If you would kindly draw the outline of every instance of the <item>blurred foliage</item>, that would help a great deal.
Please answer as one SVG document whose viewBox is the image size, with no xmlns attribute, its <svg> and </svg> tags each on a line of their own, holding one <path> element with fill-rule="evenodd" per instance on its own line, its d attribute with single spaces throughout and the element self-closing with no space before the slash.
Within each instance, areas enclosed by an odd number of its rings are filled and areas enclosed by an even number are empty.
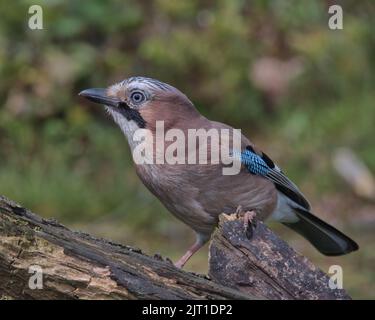
<svg viewBox="0 0 375 320">
<path fill-rule="evenodd" d="M 342 182 L 332 171 L 330 159 L 332 150 L 343 145 L 354 149 L 371 169 L 375 171 L 375 152 L 373 146 L 375 131 L 375 37 L 373 20 L 375 15 L 375 1 L 318 1 L 278 0 L 192 1 L 70 0 L 20 0 L 9 5 L 5 0 L 0 3 L 0 192 L 41 213 L 67 221 L 101 221 L 106 217 L 123 221 L 135 231 L 147 227 L 149 237 L 161 233 L 171 238 L 176 235 L 170 229 L 181 225 L 170 221 L 161 205 L 143 188 L 133 172 L 125 141 L 118 129 L 104 116 L 101 109 L 78 99 L 77 93 L 85 88 L 106 86 L 133 75 L 143 75 L 156 78 L 176 86 L 189 96 L 204 115 L 239 127 L 283 166 L 285 170 L 314 200 L 324 193 L 347 192 Z M 340 3 L 344 11 L 344 29 L 333 31 L 328 28 L 328 4 Z M 44 30 L 31 30 L 27 27 L 28 9 L 31 4 L 40 4 L 44 11 Z M 355 284 L 356 294 L 366 296 Z M 269 69 L 271 76 L 262 80 Z M 372 255 L 368 263 L 375 265 Z"/>
</svg>

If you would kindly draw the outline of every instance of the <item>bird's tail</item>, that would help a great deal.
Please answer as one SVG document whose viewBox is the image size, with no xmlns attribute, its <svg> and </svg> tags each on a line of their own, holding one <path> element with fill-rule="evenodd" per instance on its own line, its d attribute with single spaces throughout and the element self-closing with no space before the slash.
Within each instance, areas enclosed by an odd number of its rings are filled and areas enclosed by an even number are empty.
<svg viewBox="0 0 375 320">
<path fill-rule="evenodd" d="M 287 226 L 303 236 L 319 251 L 323 254 L 329 256 L 335 256 L 347 254 L 358 249 L 359 248 L 358 244 L 341 232 L 317 217 L 307 210 L 300 208 L 293 208 L 294 212 L 298 216 L 299 220 L 293 223 L 283 223 Z"/>
</svg>

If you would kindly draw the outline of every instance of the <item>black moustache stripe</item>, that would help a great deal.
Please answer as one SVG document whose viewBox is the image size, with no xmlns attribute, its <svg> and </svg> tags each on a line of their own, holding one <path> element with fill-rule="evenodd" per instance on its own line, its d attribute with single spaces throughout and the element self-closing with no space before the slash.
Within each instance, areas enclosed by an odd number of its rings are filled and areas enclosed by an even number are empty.
<svg viewBox="0 0 375 320">
<path fill-rule="evenodd" d="M 131 108 L 126 104 L 125 103 L 121 103 L 118 107 L 118 109 L 121 113 L 128 121 L 132 120 L 136 122 L 139 128 L 145 128 L 146 126 L 146 122 L 139 112 L 138 110 Z"/>
</svg>

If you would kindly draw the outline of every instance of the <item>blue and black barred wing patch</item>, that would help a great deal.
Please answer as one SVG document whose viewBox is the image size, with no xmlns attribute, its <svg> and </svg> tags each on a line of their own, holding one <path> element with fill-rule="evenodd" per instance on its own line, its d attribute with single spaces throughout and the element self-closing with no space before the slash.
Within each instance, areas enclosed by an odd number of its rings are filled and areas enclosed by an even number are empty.
<svg viewBox="0 0 375 320">
<path fill-rule="evenodd" d="M 257 154 L 247 150 L 245 150 L 241 152 L 237 151 L 233 151 L 233 156 L 238 159 L 240 159 L 241 163 L 247 168 L 250 173 L 258 175 L 265 176 L 269 173 L 271 169 L 270 168 L 264 160 L 258 155 Z"/>
<path fill-rule="evenodd" d="M 264 153 L 260 152 L 260 154 L 255 152 L 253 148 L 250 146 L 241 152 L 237 151 L 233 151 L 233 156 L 241 160 L 241 163 L 246 167 L 249 172 L 253 174 L 262 176 L 272 181 L 275 185 L 278 190 L 284 194 L 289 198 L 300 205 L 306 209 L 310 209 L 310 205 L 305 197 L 294 183 L 288 178 L 284 174 L 278 166 Z"/>
</svg>

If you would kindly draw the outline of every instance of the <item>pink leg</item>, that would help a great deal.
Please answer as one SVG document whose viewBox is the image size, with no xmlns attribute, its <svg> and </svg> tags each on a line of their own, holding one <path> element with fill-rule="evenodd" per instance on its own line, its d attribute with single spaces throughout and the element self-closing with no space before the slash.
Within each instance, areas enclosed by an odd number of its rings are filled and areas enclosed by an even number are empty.
<svg viewBox="0 0 375 320">
<path fill-rule="evenodd" d="M 196 252 L 206 243 L 208 239 L 204 239 L 198 236 L 196 241 L 187 251 L 175 264 L 176 267 L 182 269 L 183 267 L 190 258 Z"/>
</svg>

